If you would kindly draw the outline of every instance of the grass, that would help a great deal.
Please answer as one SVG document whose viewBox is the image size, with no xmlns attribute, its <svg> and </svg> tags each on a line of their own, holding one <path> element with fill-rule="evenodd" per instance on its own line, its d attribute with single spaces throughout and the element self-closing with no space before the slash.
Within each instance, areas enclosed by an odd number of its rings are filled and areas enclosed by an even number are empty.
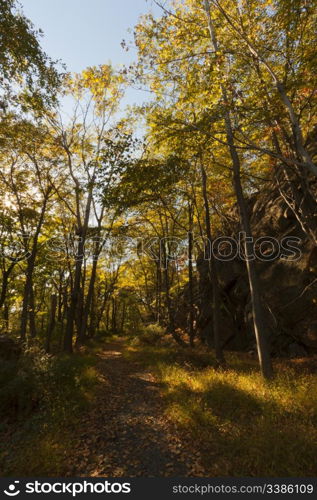
<svg viewBox="0 0 317 500">
<path fill-rule="evenodd" d="M 74 437 L 74 430 L 78 425 L 83 414 L 93 398 L 97 380 L 97 373 L 95 369 L 96 359 L 93 353 L 81 352 L 71 356 L 60 355 L 53 357 L 48 356 L 40 351 L 26 353 L 17 363 L 8 363 L 5 370 L 2 368 L 0 372 L 0 396 L 7 419 L 2 414 L 2 422 L 0 428 L 0 476 L 24 476 L 39 475 L 50 476 L 63 475 L 68 467 L 67 460 L 69 452 L 72 448 Z"/>
<path fill-rule="evenodd" d="M 174 346 L 169 348 L 132 346 L 126 350 L 126 356 L 130 359 L 141 363 L 155 372 L 166 400 L 166 414 L 173 421 L 192 439 L 198 444 L 202 454 L 203 465 L 210 476 L 273 476 L 277 477 L 290 476 L 316 476 L 317 436 L 317 376 L 308 372 L 302 373 L 282 361 L 276 365 L 276 379 L 268 384 L 259 375 L 256 362 L 246 356 L 228 354 L 228 370 L 220 371 L 212 367 L 209 354 L 178 349 Z"/>
</svg>

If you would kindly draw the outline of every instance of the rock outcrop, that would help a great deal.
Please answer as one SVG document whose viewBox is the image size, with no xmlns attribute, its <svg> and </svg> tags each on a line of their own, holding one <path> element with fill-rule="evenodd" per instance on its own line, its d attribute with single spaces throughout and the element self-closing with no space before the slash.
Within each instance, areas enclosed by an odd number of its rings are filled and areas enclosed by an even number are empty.
<svg viewBox="0 0 317 500">
<path fill-rule="evenodd" d="M 256 246 L 257 252 L 262 251 L 261 258 L 255 256 L 263 294 L 263 301 L 267 314 L 267 321 L 270 333 L 273 354 L 294 357 L 317 352 L 317 246 L 303 230 L 297 218 L 277 189 L 268 188 L 267 190 L 252 195 L 248 201 L 253 235 L 258 242 Z M 252 310 L 245 261 L 239 255 L 227 261 L 218 260 L 219 279 L 222 291 L 221 323 L 223 343 L 228 349 L 241 349 L 250 350 L 255 348 L 252 320 Z M 198 308 L 199 312 L 197 323 L 199 333 L 204 339 L 207 331 L 211 329 L 211 292 L 208 277 L 208 263 L 201 257 L 197 263 L 199 278 Z M 235 208 L 230 215 L 231 222 L 227 224 L 221 235 L 239 240 L 239 228 L 237 211 Z M 222 254 L 228 252 L 231 247 L 224 242 L 221 249 Z M 266 237 L 273 243 L 266 243 L 257 239 Z M 297 247 L 296 251 L 292 253 L 291 246 Z"/>
</svg>

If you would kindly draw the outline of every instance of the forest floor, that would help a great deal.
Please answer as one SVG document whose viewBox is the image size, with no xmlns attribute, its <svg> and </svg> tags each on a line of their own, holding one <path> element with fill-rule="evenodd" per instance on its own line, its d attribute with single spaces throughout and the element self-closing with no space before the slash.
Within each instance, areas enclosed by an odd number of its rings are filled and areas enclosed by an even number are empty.
<svg viewBox="0 0 317 500">
<path fill-rule="evenodd" d="M 119 339 L 107 345 L 105 349 L 98 354 L 99 360 L 97 364 L 100 385 L 92 408 L 83 418 L 79 438 L 74 444 L 70 457 L 71 467 L 69 473 L 73 475 L 125 477 L 145 476 L 149 477 L 164 476 L 205 476 L 205 471 L 200 462 L 200 453 L 190 437 L 179 430 L 173 421 L 166 416 L 164 399 L 161 393 L 161 385 L 150 371 L 138 361 L 126 359 L 124 352 L 125 348 L 123 340 Z"/>
<path fill-rule="evenodd" d="M 105 343 L 88 348 L 70 358 L 63 358 L 57 372 L 64 372 L 64 379 L 58 381 L 63 398 L 49 414 L 36 411 L 31 419 L 0 429 L 0 440 L 5 445 L 2 454 L 0 448 L 0 475 L 82 476 L 133 477 L 141 476 L 152 477 L 169 476 L 173 477 L 254 476 L 316 476 L 317 408 L 317 396 L 316 359 L 290 362 L 275 362 L 276 380 L 271 383 L 264 382 L 259 375 L 256 360 L 245 355 L 227 354 L 229 370 L 219 371 L 212 366 L 212 354 L 196 349 L 182 349 L 172 345 L 159 347 L 127 343 L 125 339 L 117 338 Z M 84 404 L 80 403 L 72 387 L 67 394 L 67 382 L 78 363 L 85 378 L 75 377 L 78 383 L 78 393 L 82 392 Z M 69 368 L 68 363 L 76 363 Z"/>
</svg>

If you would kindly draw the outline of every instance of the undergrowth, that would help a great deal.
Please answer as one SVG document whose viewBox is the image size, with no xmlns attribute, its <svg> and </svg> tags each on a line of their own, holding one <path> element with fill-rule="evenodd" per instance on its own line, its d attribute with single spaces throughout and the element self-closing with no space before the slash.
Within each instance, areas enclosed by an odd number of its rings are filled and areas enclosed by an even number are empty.
<svg viewBox="0 0 317 500">
<path fill-rule="evenodd" d="M 94 355 L 83 352 L 74 354 L 70 356 L 63 355 L 49 356 L 39 349 L 34 348 L 25 352 L 18 361 L 2 361 L 0 369 L 0 398 L 1 404 L 0 415 L 1 419 L 0 428 L 0 476 L 41 474 L 42 475 L 57 475 L 63 472 L 67 458 L 67 451 L 72 447 L 73 429 L 93 397 L 97 378 L 95 367 L 96 359 Z"/>
<path fill-rule="evenodd" d="M 295 477 L 316 475 L 317 433 L 317 377 L 307 369 L 295 369 L 286 361 L 275 362 L 276 379 L 268 383 L 261 378 L 256 361 L 247 355 L 227 354 L 228 369 L 220 370 L 215 367 L 211 354 L 197 349 L 182 349 L 172 345 L 161 347 L 133 343 L 123 351 L 126 358 L 151 370 L 161 385 L 167 418 L 176 424 L 186 439 L 192 439 L 201 452 L 202 464 L 210 477 L 215 476 Z M 63 475 L 67 469 L 68 456 L 76 438 L 76 429 L 80 429 L 81 418 L 95 396 L 98 383 L 98 373 L 96 369 L 96 354 L 101 347 L 95 343 L 86 350 L 71 356 L 60 355 L 48 356 L 41 351 L 34 349 L 27 352 L 16 362 L 9 361 L 2 364 L 0 370 L 1 425 L 0 430 L 0 476 Z"/>
</svg>

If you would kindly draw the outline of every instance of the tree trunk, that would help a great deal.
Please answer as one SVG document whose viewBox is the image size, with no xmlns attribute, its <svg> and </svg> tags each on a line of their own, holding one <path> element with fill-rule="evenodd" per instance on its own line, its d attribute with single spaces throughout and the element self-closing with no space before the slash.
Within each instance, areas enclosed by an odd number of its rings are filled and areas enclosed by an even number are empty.
<svg viewBox="0 0 317 500">
<path fill-rule="evenodd" d="M 162 284 L 162 278 L 161 265 L 160 260 L 155 260 L 156 266 L 156 287 L 155 291 L 156 295 L 155 300 L 155 320 L 157 324 L 161 324 L 162 316 L 161 306 Z"/>
<path fill-rule="evenodd" d="M 71 353 L 73 352 L 73 346 L 74 324 L 76 317 L 77 307 L 80 289 L 81 283 L 81 271 L 83 259 L 84 245 L 83 238 L 80 238 L 78 245 L 75 268 L 75 272 L 73 286 L 71 293 L 70 303 L 67 310 L 67 316 L 66 329 L 64 339 L 64 351 Z"/>
<path fill-rule="evenodd" d="M 261 293 L 259 281 L 254 261 L 252 260 L 253 248 L 253 241 L 246 201 L 244 197 L 241 179 L 241 174 L 240 159 L 235 145 L 230 113 L 228 106 L 227 91 L 222 83 L 221 88 L 223 102 L 226 133 L 233 170 L 233 182 L 239 210 L 242 229 L 245 232 L 244 245 L 252 306 L 254 328 L 255 332 L 259 361 L 262 374 L 267 379 L 272 378 L 273 374 L 268 338 L 267 326 L 265 320 L 265 314 L 261 299 Z M 219 53 L 219 49 L 210 12 L 209 0 L 204 0 L 211 42 L 216 53 Z"/>
<path fill-rule="evenodd" d="M 106 331 L 109 331 L 110 319 L 110 302 L 107 303 L 106 312 Z"/>
<path fill-rule="evenodd" d="M 116 300 L 113 296 L 112 299 L 112 313 L 111 326 L 112 332 L 116 333 L 117 331 L 117 305 Z"/>
<path fill-rule="evenodd" d="M 12 262 L 8 268 L 8 269 L 2 271 L 2 281 L 0 297 L 0 309 L 2 308 L 5 302 L 6 298 L 9 280 L 11 274 L 13 270 L 16 263 Z"/>
<path fill-rule="evenodd" d="M 82 321 L 81 326 L 81 338 L 84 339 L 87 333 L 87 327 L 90 313 L 92 308 L 92 304 L 95 284 L 97 274 L 97 270 L 98 260 L 94 257 L 93 261 L 91 273 L 88 290 L 85 302 L 83 309 Z"/>
<path fill-rule="evenodd" d="M 21 320 L 20 333 L 20 337 L 23 342 L 26 340 L 27 329 L 29 313 L 29 307 L 30 295 L 32 287 L 32 280 L 35 262 L 36 250 L 34 246 L 31 256 L 28 261 L 27 267 L 26 278 L 24 289 L 22 307 Z"/>
<path fill-rule="evenodd" d="M 23 298 L 21 318 L 20 334 L 20 338 L 24 343 L 26 339 L 27 330 L 30 295 L 32 289 L 33 273 L 35 265 L 35 261 L 37 253 L 38 239 L 44 220 L 45 213 L 50 191 L 49 189 L 46 194 L 44 198 L 40 216 L 33 239 L 33 241 L 31 253 L 27 263 L 26 282 L 25 282 Z"/>
<path fill-rule="evenodd" d="M 46 338 L 46 344 L 45 349 L 48 354 L 50 351 L 52 333 L 53 333 L 55 325 L 55 319 L 57 303 L 57 297 L 54 293 L 51 297 L 50 314 L 48 323 L 47 327 Z"/>
<path fill-rule="evenodd" d="M 210 212 L 207 189 L 207 175 L 201 158 L 200 165 L 205 214 L 206 236 L 207 236 L 206 257 L 208 261 L 208 268 L 209 278 L 212 288 L 212 318 L 213 332 L 215 355 L 217 362 L 221 365 L 225 365 L 225 360 L 222 348 L 220 336 L 220 296 L 217 266 L 217 262 L 211 248 L 213 240 L 211 230 Z"/>
<path fill-rule="evenodd" d="M 63 320 L 63 289 L 62 276 L 60 276 L 60 278 L 58 290 L 58 299 L 57 316 L 57 320 L 59 324 L 62 324 Z"/>
<path fill-rule="evenodd" d="M 124 331 L 125 316 L 126 310 L 126 304 L 124 301 L 123 304 L 121 316 L 121 322 L 120 333 L 123 333 Z"/>
<path fill-rule="evenodd" d="M 167 254 L 165 245 L 165 241 L 163 246 L 162 244 L 163 251 L 164 271 L 163 270 L 165 281 L 165 289 L 166 303 L 168 315 L 168 323 L 167 330 L 172 336 L 177 343 L 183 347 L 187 347 L 187 345 L 181 338 L 176 331 L 174 316 L 174 312 L 171 298 L 170 291 L 169 268 Z"/>
<path fill-rule="evenodd" d="M 35 301 L 33 283 L 33 279 L 31 285 L 30 289 L 29 306 L 29 313 L 30 331 L 30 335 L 32 339 L 36 338 L 37 333 L 36 330 L 35 311 Z"/>
<path fill-rule="evenodd" d="M 92 300 L 91 302 L 90 313 L 88 330 L 88 334 L 89 338 L 93 338 L 95 336 L 97 324 L 96 310 L 95 297 L 95 292 L 93 292 Z"/>
<path fill-rule="evenodd" d="M 194 326 L 194 301 L 193 278 L 193 208 L 191 203 L 189 201 L 188 206 L 189 223 L 188 240 L 188 276 L 189 298 L 189 334 L 190 346 L 194 348 L 194 339 L 195 335 Z"/>
<path fill-rule="evenodd" d="M 80 212 L 77 213 L 77 218 L 79 239 L 76 258 L 75 273 L 69 308 L 68 306 L 66 329 L 64 339 L 64 352 L 73 353 L 73 347 L 74 325 L 78 311 L 78 303 L 81 291 L 82 266 L 84 259 L 84 251 L 90 214 L 92 199 L 92 187 L 90 187 L 86 204 L 84 221 L 82 226 Z M 80 337 L 81 331 L 79 331 L 77 340 L 80 341 Z M 93 186 L 93 178 L 90 185 Z"/>
<path fill-rule="evenodd" d="M 5 303 L 4 305 L 3 312 L 3 316 L 5 328 L 6 333 L 7 332 L 9 332 L 9 308 L 8 304 Z"/>
</svg>

